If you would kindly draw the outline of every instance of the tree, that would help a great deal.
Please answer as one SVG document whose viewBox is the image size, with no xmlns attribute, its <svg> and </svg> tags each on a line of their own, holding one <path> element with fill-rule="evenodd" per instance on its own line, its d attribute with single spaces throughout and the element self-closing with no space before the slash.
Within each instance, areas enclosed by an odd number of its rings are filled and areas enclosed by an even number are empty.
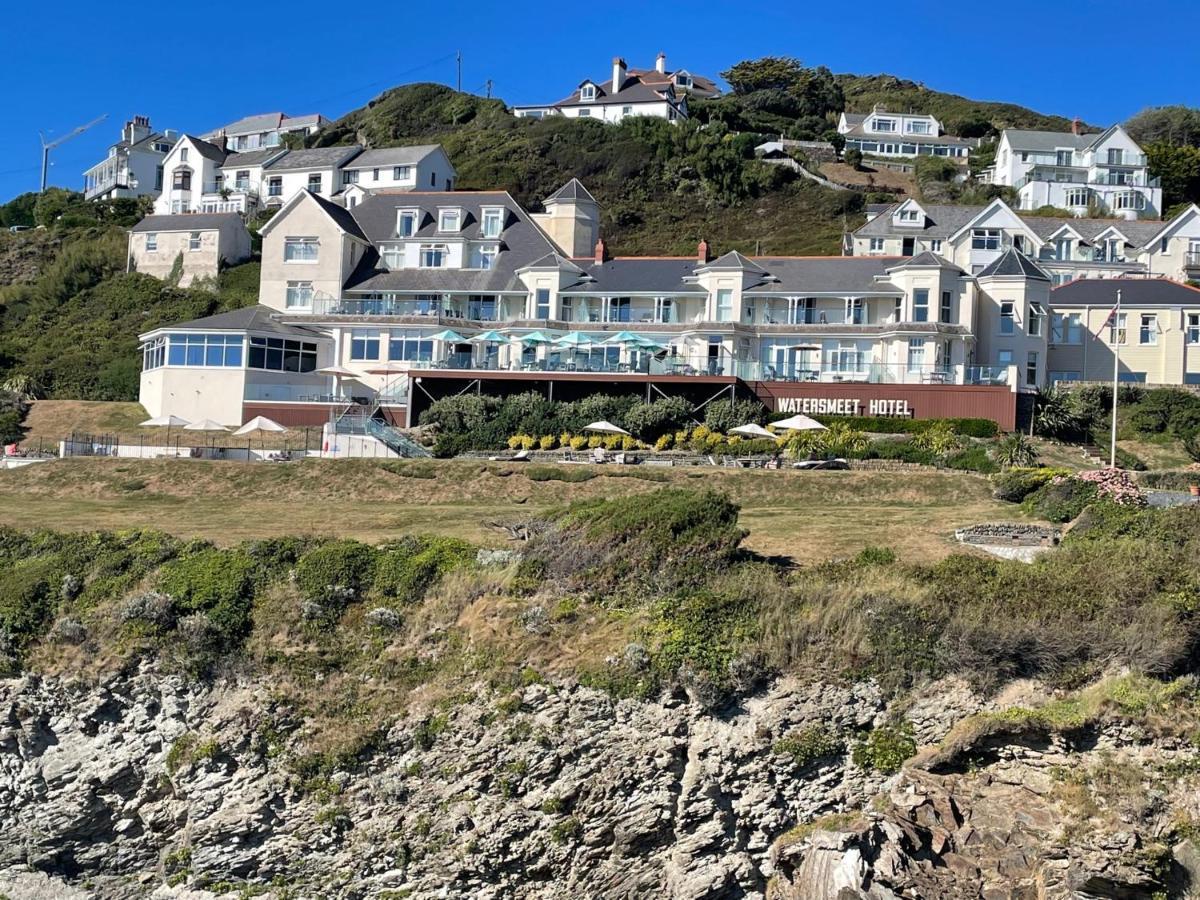
<svg viewBox="0 0 1200 900">
<path fill-rule="evenodd" d="M 834 129 L 831 129 L 823 134 L 823 139 L 832 146 L 836 155 L 840 157 L 845 147 L 845 137 Z"/>
<path fill-rule="evenodd" d="M 769 56 L 754 60 L 743 61 L 720 73 L 721 77 L 731 86 L 735 94 L 744 95 L 759 91 L 770 90 L 787 91 L 800 82 L 804 69 L 799 60 L 792 57 L 779 57 Z"/>
<path fill-rule="evenodd" d="M 1163 140 L 1146 146 L 1150 174 L 1161 179 L 1165 208 L 1179 203 L 1200 201 L 1200 148 L 1189 146 L 1175 146 Z"/>
<path fill-rule="evenodd" d="M 37 197 L 34 212 L 37 225 L 50 226 L 72 206 L 83 200 L 82 194 L 58 187 L 49 187 Z"/>
<path fill-rule="evenodd" d="M 1161 142 L 1175 146 L 1200 146 L 1200 109 L 1179 105 L 1147 108 L 1128 120 L 1124 126 L 1126 130 L 1134 140 L 1143 145 Z"/>
<path fill-rule="evenodd" d="M 988 117 L 981 110 L 972 110 L 954 118 L 949 118 L 943 123 L 948 133 L 965 138 L 981 138 L 993 133 L 995 129 Z"/>
<path fill-rule="evenodd" d="M 31 226 L 35 225 L 34 211 L 38 196 L 34 191 L 19 195 L 7 203 L 0 206 L 0 227 L 7 228 L 14 226 Z"/>
<path fill-rule="evenodd" d="M 856 170 L 861 170 L 863 162 L 863 155 L 860 149 L 854 148 L 845 151 L 843 155 L 844 162 Z"/>
</svg>

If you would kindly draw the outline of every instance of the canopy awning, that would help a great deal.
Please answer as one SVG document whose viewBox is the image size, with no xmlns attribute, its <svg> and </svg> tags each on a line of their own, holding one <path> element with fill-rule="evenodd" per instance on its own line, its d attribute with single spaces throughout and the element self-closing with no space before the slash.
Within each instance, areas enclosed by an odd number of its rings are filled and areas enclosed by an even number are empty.
<svg viewBox="0 0 1200 900">
<path fill-rule="evenodd" d="M 233 433 L 239 436 L 251 434 L 256 431 L 275 433 L 283 433 L 287 431 L 285 427 L 274 421 L 264 416 L 257 416 L 247 422 Z"/>
<path fill-rule="evenodd" d="M 590 424 L 584 427 L 583 430 L 587 431 L 610 434 L 624 435 L 629 436 L 629 432 L 609 422 L 601 420 Z"/>
<path fill-rule="evenodd" d="M 808 430 L 826 430 L 826 427 L 814 419 L 802 414 L 798 414 L 791 417 L 776 422 L 770 423 L 770 427 L 781 430 L 795 430 L 799 431 Z"/>
<path fill-rule="evenodd" d="M 441 341 L 451 343 L 461 343 L 466 341 L 465 337 L 450 329 L 446 329 L 430 336 L 431 340 Z"/>
<path fill-rule="evenodd" d="M 730 429 L 730 433 L 745 437 L 760 438 L 769 438 L 773 439 L 777 436 L 765 428 L 755 423 L 750 423 L 745 425 L 740 426 Z"/>
</svg>

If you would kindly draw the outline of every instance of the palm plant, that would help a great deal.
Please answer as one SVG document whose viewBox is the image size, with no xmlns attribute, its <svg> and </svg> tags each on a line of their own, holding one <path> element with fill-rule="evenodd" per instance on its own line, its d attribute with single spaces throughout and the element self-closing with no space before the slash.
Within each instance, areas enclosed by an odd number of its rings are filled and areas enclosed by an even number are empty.
<svg viewBox="0 0 1200 900">
<path fill-rule="evenodd" d="M 1026 436 L 1020 432 L 1012 432 L 999 439 L 991 451 L 992 460 L 1004 469 L 1029 467 L 1035 464 L 1039 453 Z"/>
</svg>

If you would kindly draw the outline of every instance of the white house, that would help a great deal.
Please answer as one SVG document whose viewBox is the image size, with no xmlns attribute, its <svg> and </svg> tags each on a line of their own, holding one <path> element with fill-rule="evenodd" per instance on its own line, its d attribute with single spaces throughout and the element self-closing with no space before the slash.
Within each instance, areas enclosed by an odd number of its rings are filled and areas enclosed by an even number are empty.
<svg viewBox="0 0 1200 900">
<path fill-rule="evenodd" d="M 282 113 L 275 112 L 248 116 L 203 135 L 204 139 L 216 142 L 223 137 L 229 150 L 233 152 L 240 152 L 277 147 L 283 144 L 283 135 L 294 134 L 306 136 L 314 133 L 330 121 L 320 114 L 297 116 L 288 116 Z"/>
<path fill-rule="evenodd" d="M 1005 129 L 997 146 L 995 164 L 983 173 L 984 181 L 1015 188 L 1019 196 L 1019 208 L 1029 210 L 1050 206 L 1070 210 L 1075 216 L 1083 216 L 1093 209 L 1131 219 L 1144 218 L 1153 219 L 1162 216 L 1162 192 L 1158 178 L 1149 177 L 1147 158 L 1138 144 L 1119 126 L 1113 126 L 1099 134 L 1080 134 L 1077 120 L 1071 132 L 1052 132 Z"/>
<path fill-rule="evenodd" d="M 234 213 L 166 215 L 147 215 L 130 230 L 128 249 L 129 268 L 165 280 L 170 279 L 183 288 L 199 279 L 215 278 L 222 268 L 249 260 L 251 253 L 251 238 L 240 216 Z"/>
<path fill-rule="evenodd" d="M 361 199 L 363 191 L 382 189 L 450 191 L 454 186 L 456 172 L 442 146 L 435 144 L 365 150 L 343 165 L 341 172 L 342 186 L 347 196 L 347 205 L 354 205 Z M 357 187 L 358 191 L 351 193 L 352 187 Z"/>
<path fill-rule="evenodd" d="M 856 149 L 867 155 L 886 157 L 914 157 L 920 155 L 931 155 L 959 159 L 967 158 L 972 147 L 979 142 L 943 134 L 942 124 L 933 116 L 928 114 L 890 112 L 877 104 L 868 114 L 842 112 L 836 130 L 845 137 L 845 149 Z"/>
<path fill-rule="evenodd" d="M 654 69 L 629 69 L 623 58 L 615 57 L 612 63 L 611 79 L 604 81 L 585 80 L 568 96 L 554 103 L 513 107 L 513 114 L 518 117 L 542 118 L 553 114 L 576 118 L 593 118 L 610 123 L 619 122 L 627 116 L 640 115 L 652 116 L 675 121 L 687 117 L 687 100 L 688 96 L 715 97 L 720 91 L 712 80 L 683 70 L 667 71 L 665 54 L 659 53 Z"/>
<path fill-rule="evenodd" d="M 86 199 L 109 199 L 145 196 L 157 197 L 163 188 L 163 162 L 178 138 L 177 132 L 169 130 L 160 133 L 153 130 L 148 117 L 136 116 L 124 124 L 121 140 L 110 146 L 107 158 L 84 173 L 84 194 Z"/>
<path fill-rule="evenodd" d="M 908 199 L 878 212 L 846 239 L 847 255 L 909 256 L 932 251 L 976 275 L 1011 247 L 1035 259 L 1057 285 L 1080 279 L 1108 279 L 1132 276 L 1167 277 L 1185 282 L 1200 275 L 1200 208 L 1190 207 L 1168 222 L 1109 218 L 1074 218 L 1021 214 L 999 198 L 984 206 L 939 205 Z"/>
</svg>

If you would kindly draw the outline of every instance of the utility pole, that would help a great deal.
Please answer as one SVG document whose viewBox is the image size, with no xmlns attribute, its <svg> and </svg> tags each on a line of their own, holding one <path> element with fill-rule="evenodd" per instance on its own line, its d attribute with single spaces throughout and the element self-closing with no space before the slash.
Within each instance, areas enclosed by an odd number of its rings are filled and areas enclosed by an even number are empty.
<svg viewBox="0 0 1200 900">
<path fill-rule="evenodd" d="M 487 99 L 491 99 L 492 95 L 493 82 L 491 78 L 486 81 L 486 95 Z"/>
<path fill-rule="evenodd" d="M 75 129 L 63 136 L 52 141 L 47 141 L 45 133 L 39 132 L 42 148 L 40 192 L 44 192 L 47 186 L 50 152 L 53 149 L 79 135 L 98 124 L 107 118 L 107 113 L 90 122 Z"/>
<path fill-rule="evenodd" d="M 1110 446 L 1110 468 L 1116 469 L 1118 396 L 1119 386 L 1119 358 L 1121 333 L 1120 323 L 1122 292 L 1118 287 L 1116 294 L 1116 304 L 1111 314 L 1111 335 L 1113 339 L 1114 364 L 1112 398 L 1112 416 Z"/>
<path fill-rule="evenodd" d="M 456 53 L 457 77 L 456 88 L 460 93 L 462 89 L 462 53 L 459 49 Z"/>
</svg>

